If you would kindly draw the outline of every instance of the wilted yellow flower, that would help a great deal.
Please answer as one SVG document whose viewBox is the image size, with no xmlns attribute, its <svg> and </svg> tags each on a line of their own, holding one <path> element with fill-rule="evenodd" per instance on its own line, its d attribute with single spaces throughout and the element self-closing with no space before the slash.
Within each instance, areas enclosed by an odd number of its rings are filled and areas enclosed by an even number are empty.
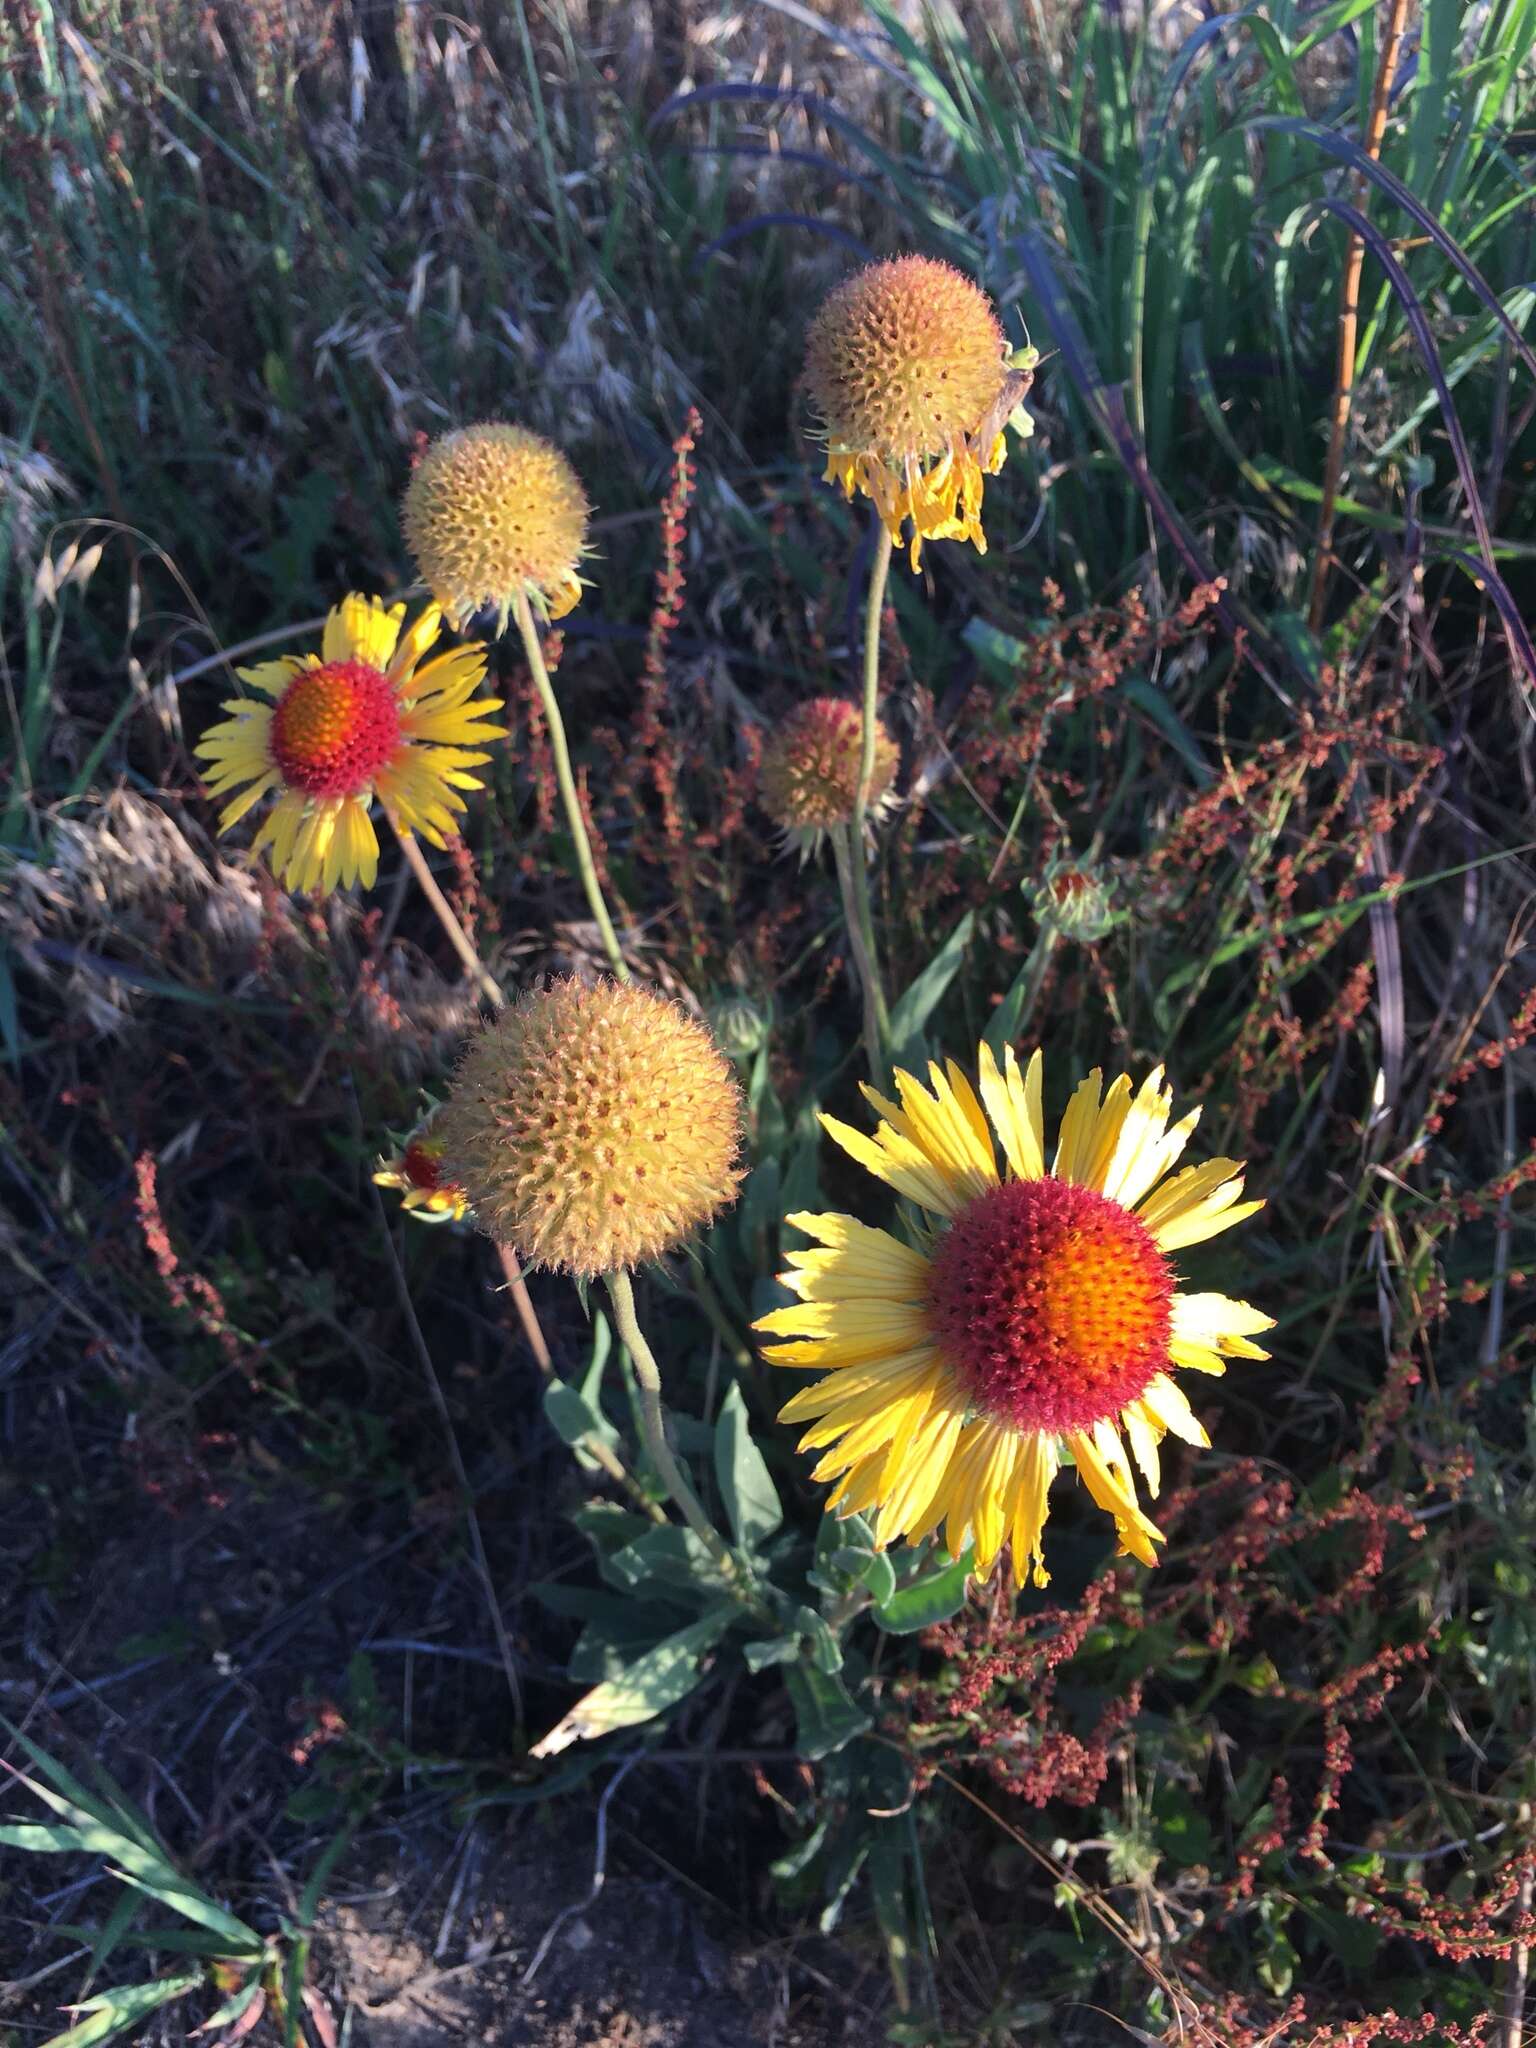
<svg viewBox="0 0 1536 2048">
<path fill-rule="evenodd" d="M 827 438 L 827 480 L 840 483 L 850 499 L 857 489 L 872 498 L 895 544 L 908 544 L 915 570 L 924 538 L 966 539 L 985 552 L 981 517 L 984 474 L 996 473 L 1005 458 L 1004 427 L 1027 383 L 1005 361 L 1005 336 L 984 293 L 951 266 L 926 257 L 910 256 L 872 264 L 833 291 L 816 314 L 808 338 L 805 378 Z M 904 523 L 911 523 L 910 542 L 904 542 Z"/>
<path fill-rule="evenodd" d="M 1114 1518 L 1121 1549 L 1152 1565 L 1162 1534 L 1139 1506 L 1131 1457 L 1154 1498 L 1160 1487 L 1159 1443 L 1168 1430 L 1196 1446 L 1210 1442 L 1170 1370 L 1224 1373 L 1224 1359 L 1267 1356 L 1251 1339 L 1273 1321 L 1240 1299 L 1179 1290 L 1172 1254 L 1226 1230 L 1262 1205 L 1243 1201 L 1239 1163 L 1217 1158 L 1165 1178 L 1185 1148 L 1199 1111 L 1168 1129 L 1173 1100 L 1158 1069 L 1136 1091 L 1123 1075 L 1104 1094 L 1098 1069 L 1074 1091 L 1047 1169 L 1038 1051 L 1022 1075 L 1010 1047 L 1002 1071 L 983 1045 L 978 1094 L 955 1063 L 929 1066 L 931 1091 L 905 1072 L 895 1074 L 899 1105 L 864 1089 L 882 1119 L 874 1138 L 826 1116 L 823 1125 L 849 1154 L 927 1214 L 928 1229 L 915 1245 L 842 1214 L 796 1214 L 787 1219 L 818 1246 L 791 1252 L 782 1283 L 800 1299 L 760 1319 L 757 1329 L 797 1340 L 765 1350 L 775 1365 L 834 1369 L 787 1403 L 782 1419 L 813 1421 L 800 1446 L 826 1450 L 812 1476 L 839 1480 L 830 1503 L 842 1513 L 875 1512 L 878 1543 L 922 1538 L 940 1529 L 952 1557 L 974 1541 L 976 1573 L 986 1576 L 1010 1537 L 1015 1577 L 1045 1585 L 1042 1545 L 1049 1487 L 1068 1452 L 1093 1502 Z"/>
<path fill-rule="evenodd" d="M 261 698 L 229 700 L 222 706 L 232 717 L 208 730 L 193 751 L 209 764 L 209 790 L 216 796 L 249 784 L 221 813 L 220 831 L 227 830 L 273 789 L 279 798 L 255 837 L 253 850 L 269 844 L 275 872 L 294 890 L 328 890 L 360 879 L 367 888 L 377 879 L 378 841 L 368 810 L 376 795 L 399 825 L 441 848 L 467 806 L 458 791 L 484 786 L 466 770 L 490 759 L 480 748 L 507 729 L 483 722 L 502 707 L 502 699 L 472 697 L 483 680 L 488 656 L 480 643 L 457 647 L 423 660 L 442 630 L 442 609 L 430 603 L 402 635 L 406 606 L 352 593 L 331 611 L 324 626 L 321 653 L 273 660 L 236 672 Z"/>
<path fill-rule="evenodd" d="M 433 1132 L 444 1145 L 444 1172 L 464 1188 L 482 1229 L 525 1261 L 593 1277 L 651 1262 L 679 1245 L 733 1199 L 741 1178 L 742 1095 L 732 1069 L 703 1026 L 666 998 L 609 980 L 590 985 L 567 979 L 527 994 L 489 1023 L 470 1044 Z"/>
<path fill-rule="evenodd" d="M 862 712 L 857 705 L 834 696 L 812 698 L 791 711 L 765 742 L 759 772 L 758 797 L 765 811 L 805 853 L 830 828 L 846 824 L 854 817 L 862 750 Z M 885 805 L 898 765 L 898 749 L 882 723 L 877 722 L 873 772 L 869 793 L 869 816 L 878 816 Z"/>
<path fill-rule="evenodd" d="M 445 1178 L 442 1165 L 444 1146 L 429 1123 L 418 1130 L 396 1155 L 382 1162 L 372 1177 L 376 1184 L 402 1192 L 402 1207 L 427 1222 L 461 1221 L 468 1211 L 468 1199 L 462 1187 Z"/>
<path fill-rule="evenodd" d="M 535 609 L 555 619 L 570 611 L 580 599 L 579 565 L 586 551 L 590 508 L 577 475 L 566 457 L 545 438 L 514 424 L 484 423 L 446 433 L 430 446 L 411 477 L 402 505 L 403 532 L 422 578 L 461 630 L 478 610 L 495 605 L 499 631 L 504 629 L 516 594 L 523 593 Z"/>
</svg>

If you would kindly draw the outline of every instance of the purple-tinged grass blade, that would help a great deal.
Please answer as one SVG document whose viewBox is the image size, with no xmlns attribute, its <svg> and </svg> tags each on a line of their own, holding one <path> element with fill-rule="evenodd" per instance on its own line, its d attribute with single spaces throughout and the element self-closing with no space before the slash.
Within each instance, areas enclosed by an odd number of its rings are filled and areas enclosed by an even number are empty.
<svg viewBox="0 0 1536 2048">
<path fill-rule="evenodd" d="M 1402 208 L 1444 255 L 1502 328 L 1531 374 L 1536 377 L 1536 355 L 1485 278 L 1449 232 L 1398 177 L 1347 136 L 1302 119 L 1286 116 L 1263 116 L 1245 124 L 1252 130 L 1271 130 L 1306 137 L 1372 182 Z M 1536 191 L 1531 200 L 1536 206 Z"/>
<path fill-rule="evenodd" d="M 1398 298 L 1435 389 L 1483 562 L 1480 575 L 1499 612 L 1513 654 L 1536 684 L 1536 654 L 1496 564 L 1493 545 L 1471 455 L 1428 318 L 1418 296 L 1383 232 L 1347 201 L 1327 198 L 1317 201 L 1311 212 L 1334 214 L 1357 235 L 1381 265 L 1391 287 Z M 1511 632 L 1510 621 L 1514 619 L 1519 631 Z"/>
<path fill-rule="evenodd" d="M 696 270 L 712 257 L 748 236 L 767 229 L 787 227 L 800 228 L 820 235 L 847 248 L 864 263 L 872 261 L 872 253 L 862 241 L 833 222 L 813 216 L 791 212 L 777 212 L 754 216 L 733 225 L 704 246 L 693 258 L 689 269 Z"/>
<path fill-rule="evenodd" d="M 1144 450 L 1129 420 L 1122 391 L 1106 381 L 1052 263 L 1045 238 L 1038 228 L 1026 228 L 1014 244 L 1027 279 L 1056 342 L 1063 365 L 1098 430 L 1137 487 L 1189 573 L 1200 584 L 1217 582 L 1219 574 L 1151 471 Z M 1230 634 L 1244 633 L 1251 662 L 1264 681 L 1289 704 L 1292 698 L 1269 670 L 1288 665 L 1288 657 L 1257 620 L 1223 590 L 1216 607 Z"/>
</svg>

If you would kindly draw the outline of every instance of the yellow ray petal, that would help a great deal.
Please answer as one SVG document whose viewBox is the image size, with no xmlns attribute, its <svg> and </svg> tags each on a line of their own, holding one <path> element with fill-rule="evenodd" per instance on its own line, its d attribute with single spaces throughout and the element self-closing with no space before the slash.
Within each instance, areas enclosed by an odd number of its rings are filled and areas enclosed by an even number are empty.
<svg viewBox="0 0 1536 2048">
<path fill-rule="evenodd" d="M 1075 1089 L 1062 1118 L 1052 1171 L 1059 1178 L 1086 1185 L 1086 1173 L 1092 1154 L 1093 1137 L 1097 1124 L 1102 1086 L 1102 1069 L 1095 1068 Z"/>
<path fill-rule="evenodd" d="M 1113 1153 L 1098 1182 L 1103 1193 L 1129 1207 L 1139 1200 L 1166 1167 L 1158 1168 L 1155 1163 L 1166 1135 L 1173 1102 L 1172 1091 L 1164 1086 L 1164 1069 L 1157 1067 L 1147 1076 L 1128 1105 L 1116 1139 Z"/>
<path fill-rule="evenodd" d="M 277 784 L 279 779 L 276 771 L 268 771 L 223 809 L 219 821 L 219 832 L 223 833 L 236 823 L 266 794 Z"/>
<path fill-rule="evenodd" d="M 1195 1415 L 1181 1388 L 1166 1373 L 1155 1376 L 1142 1393 L 1139 1406 L 1165 1429 L 1196 1447 L 1208 1448 L 1211 1440 L 1204 1426 Z"/>
<path fill-rule="evenodd" d="M 964 1419 L 967 1403 L 958 1390 L 948 1400 L 940 1393 L 907 1442 L 900 1444 L 900 1463 L 897 1467 L 897 1444 L 893 1444 L 882 1477 L 884 1496 L 878 1508 L 877 1535 L 884 1544 L 904 1534 L 922 1515 L 943 1479 Z"/>
<path fill-rule="evenodd" d="M 1128 1076 L 1118 1076 L 1106 1092 L 1087 1146 L 1083 1169 L 1084 1185 L 1100 1190 L 1113 1161 L 1120 1137 L 1131 1107 L 1132 1085 Z"/>
<path fill-rule="evenodd" d="M 235 673 L 241 681 L 264 696 L 275 700 L 281 696 L 294 676 L 308 665 L 302 657 L 287 656 L 271 660 L 248 667 L 236 668 Z"/>
<path fill-rule="evenodd" d="M 983 1044 L 980 1056 L 979 1079 L 981 1096 L 1015 1179 L 1043 1178 L 1045 1171 L 1042 1096 L 1043 1059 L 1038 1049 L 1032 1054 L 1022 1081 L 1012 1046 L 1005 1047 L 1003 1071 L 1000 1075 L 990 1046 Z"/>
<path fill-rule="evenodd" d="M 842 1245 L 789 1250 L 785 1255 L 791 1269 L 779 1276 L 780 1282 L 803 1299 L 827 1300 L 864 1297 L 921 1301 L 926 1295 L 931 1262 L 884 1231 L 868 1229 L 863 1237 Z"/>
<path fill-rule="evenodd" d="M 1160 1490 L 1160 1442 L 1164 1431 L 1157 1418 L 1148 1412 L 1140 1401 L 1130 1403 L 1122 1410 L 1120 1418 L 1133 1457 L 1145 1480 L 1149 1496 L 1155 1499 Z"/>
<path fill-rule="evenodd" d="M 938 1363 L 936 1352 L 930 1348 L 897 1353 L 860 1367 L 852 1367 L 833 1373 L 797 1391 L 778 1411 L 778 1419 L 786 1423 L 824 1415 L 829 1421 L 834 1413 L 853 1420 L 882 1397 L 884 1389 L 907 1376 L 929 1371 Z"/>
<path fill-rule="evenodd" d="M 1269 1353 L 1250 1341 L 1251 1336 L 1273 1327 L 1273 1320 L 1249 1304 L 1218 1293 L 1200 1294 L 1175 1293 L 1171 1302 L 1170 1358 L 1177 1364 L 1218 1375 L 1225 1371 L 1223 1359 L 1229 1357 L 1264 1360 Z"/>
<path fill-rule="evenodd" d="M 389 676 L 399 687 L 413 681 L 416 666 L 440 635 L 443 622 L 442 607 L 435 601 L 430 601 L 400 637 L 388 669 Z"/>
<path fill-rule="evenodd" d="M 1079 1432 L 1069 1434 L 1066 1440 L 1088 1491 L 1095 1504 L 1114 1518 L 1121 1554 L 1131 1554 L 1147 1565 L 1156 1564 L 1155 1543 L 1166 1540 L 1156 1526 L 1143 1514 L 1136 1501 L 1122 1451 L 1112 1465 L 1096 1438 L 1104 1425 L 1098 1425 L 1094 1434 Z"/>
<path fill-rule="evenodd" d="M 1236 1199 L 1245 1184 L 1240 1178 L 1228 1185 L 1202 1205 L 1161 1226 L 1152 1234 L 1163 1251 L 1173 1252 L 1204 1241 L 1233 1227 L 1259 1212 L 1265 1205 L 1262 1198 L 1241 1202 Z"/>
<path fill-rule="evenodd" d="M 934 1366 L 925 1371 L 893 1378 L 887 1396 L 867 1409 L 857 1421 L 817 1425 L 800 1439 L 799 1449 L 808 1450 L 834 1443 L 811 1472 L 813 1480 L 824 1481 L 884 1450 L 888 1474 L 901 1470 L 909 1447 L 940 1390 L 942 1368 Z"/>
<path fill-rule="evenodd" d="M 1024 1438 L 1015 1472 L 1011 1520 L 1011 1540 L 1015 1581 L 1022 1586 L 1028 1558 L 1032 1583 L 1041 1590 L 1050 1582 L 1043 1560 L 1043 1532 L 1049 1511 L 1048 1493 L 1060 1466 L 1060 1444 L 1054 1435 L 1034 1434 Z"/>
<path fill-rule="evenodd" d="M 1156 1233 L 1160 1226 L 1205 1203 L 1212 1193 L 1242 1174 L 1241 1162 L 1223 1158 L 1215 1158 L 1195 1166 L 1187 1167 L 1147 1195 L 1135 1211 L 1148 1229 Z"/>
<path fill-rule="evenodd" d="M 953 1217 L 964 1204 L 936 1166 L 916 1144 L 906 1140 L 886 1123 L 874 1139 L 824 1112 L 819 1118 L 828 1135 L 866 1169 L 902 1194 L 933 1213 Z"/>
<path fill-rule="evenodd" d="M 356 660 L 385 672 L 397 643 L 406 608 L 402 603 L 386 609 L 381 599 L 351 592 L 328 614 L 322 636 L 322 658 L 327 664 Z"/>
</svg>

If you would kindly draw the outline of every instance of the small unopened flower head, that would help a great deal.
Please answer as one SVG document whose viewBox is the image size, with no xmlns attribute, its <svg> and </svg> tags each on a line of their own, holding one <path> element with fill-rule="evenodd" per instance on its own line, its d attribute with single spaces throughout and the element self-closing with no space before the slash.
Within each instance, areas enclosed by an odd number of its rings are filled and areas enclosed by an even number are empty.
<svg viewBox="0 0 1536 2048">
<path fill-rule="evenodd" d="M 443 1172 L 464 1187 L 481 1228 L 525 1261 L 591 1277 L 652 1262 L 680 1245 L 734 1199 L 740 1181 L 741 1093 L 732 1068 L 704 1027 L 669 1000 L 632 986 L 564 980 L 525 995 L 470 1043 L 433 1134 L 444 1143 Z"/>
<path fill-rule="evenodd" d="M 424 581 L 460 629 L 482 608 L 494 606 L 502 630 L 518 593 L 522 592 L 536 609 L 555 619 L 570 611 L 580 599 L 579 565 L 586 552 L 590 509 L 580 482 L 568 459 L 546 439 L 514 424 L 484 423 L 446 433 L 430 446 L 411 477 L 401 508 L 405 539 Z"/>
<path fill-rule="evenodd" d="M 808 337 L 805 378 L 823 425 L 828 449 L 827 480 L 840 483 L 850 498 L 859 490 L 873 499 L 894 542 L 908 545 L 916 569 L 924 538 L 960 538 L 986 551 L 981 522 L 983 475 L 996 472 L 1004 459 L 1004 426 L 1026 383 L 1009 371 L 1004 334 L 984 293 L 952 267 L 930 258 L 908 256 L 871 265 L 835 289 L 817 312 Z"/>
<path fill-rule="evenodd" d="M 764 745 L 759 772 L 758 796 L 764 810 L 804 854 L 813 849 L 827 829 L 848 823 L 855 813 L 862 748 L 862 713 L 859 706 L 842 698 L 827 696 L 809 700 L 790 712 Z M 874 765 L 867 813 L 877 817 L 886 807 L 898 764 L 898 749 L 883 724 L 877 723 Z"/>
<path fill-rule="evenodd" d="M 1052 860 L 1029 893 L 1038 923 L 1068 938 L 1089 944 L 1103 937 L 1117 923 L 1119 915 L 1113 902 L 1117 877 L 1102 869 L 1065 860 Z"/>
<path fill-rule="evenodd" d="M 770 1025 L 768 1012 L 748 996 L 738 993 L 722 998 L 710 1011 L 711 1028 L 718 1043 L 733 1059 L 750 1059 L 758 1053 L 768 1040 Z"/>
</svg>

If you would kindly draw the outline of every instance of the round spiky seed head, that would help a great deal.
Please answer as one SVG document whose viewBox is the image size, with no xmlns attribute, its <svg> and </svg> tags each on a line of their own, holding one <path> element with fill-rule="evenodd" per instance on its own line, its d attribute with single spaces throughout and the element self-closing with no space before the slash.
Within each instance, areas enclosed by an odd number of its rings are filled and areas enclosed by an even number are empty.
<svg viewBox="0 0 1536 2048">
<path fill-rule="evenodd" d="M 590 1278 L 653 1261 L 678 1246 L 734 1199 L 742 1174 L 736 1163 L 742 1132 L 742 1098 L 733 1070 L 704 1027 L 666 998 L 606 979 L 592 986 L 566 979 L 523 996 L 470 1043 L 433 1132 L 444 1146 L 443 1171 L 467 1192 L 481 1228 L 524 1260 Z"/>
<path fill-rule="evenodd" d="M 586 551 L 590 507 L 577 475 L 566 457 L 545 438 L 513 424 L 483 423 L 446 433 L 429 447 L 412 476 L 401 507 L 404 536 L 422 578 L 461 631 L 478 610 L 495 605 L 501 629 L 519 592 L 552 618 L 564 615 L 580 600 L 579 565 Z"/>
<path fill-rule="evenodd" d="M 852 819 L 857 798 L 862 746 L 862 710 L 845 699 L 827 696 L 806 701 L 789 714 L 764 745 L 759 772 L 758 798 L 767 814 L 790 835 L 804 840 Z M 877 722 L 874 765 L 869 794 L 869 810 L 877 814 L 889 792 L 898 764 L 898 749 L 883 725 Z"/>
<path fill-rule="evenodd" d="M 898 470 L 907 460 L 942 456 L 974 435 L 999 397 L 1005 373 L 1005 336 L 981 289 L 948 264 L 918 255 L 874 263 L 832 291 L 818 311 L 807 338 L 806 378 L 811 398 L 823 421 L 831 448 L 866 454 Z"/>
</svg>

